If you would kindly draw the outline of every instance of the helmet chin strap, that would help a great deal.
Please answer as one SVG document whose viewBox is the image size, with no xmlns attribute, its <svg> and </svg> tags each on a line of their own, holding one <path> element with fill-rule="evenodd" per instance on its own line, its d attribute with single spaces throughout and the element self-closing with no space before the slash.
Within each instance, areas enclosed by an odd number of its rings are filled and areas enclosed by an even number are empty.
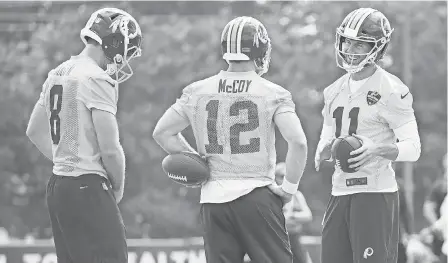
<svg viewBox="0 0 448 263">
<path fill-rule="evenodd" d="M 106 69 L 106 73 L 111 76 L 117 73 L 118 69 L 117 71 L 117 66 L 114 62 L 114 64 L 107 64 L 106 67 L 107 67 Z"/>
</svg>

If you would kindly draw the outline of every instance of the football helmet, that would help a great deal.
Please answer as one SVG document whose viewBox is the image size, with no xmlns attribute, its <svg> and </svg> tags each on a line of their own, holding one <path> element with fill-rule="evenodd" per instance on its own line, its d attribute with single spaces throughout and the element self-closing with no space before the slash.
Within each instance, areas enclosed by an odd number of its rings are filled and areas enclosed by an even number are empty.
<svg viewBox="0 0 448 263">
<path fill-rule="evenodd" d="M 340 26 L 336 30 L 336 40 L 335 44 L 336 60 L 337 65 L 350 73 L 356 73 L 363 69 L 366 65 L 375 64 L 384 56 L 391 38 L 391 35 L 393 31 L 387 18 L 380 11 L 370 8 L 360 8 L 353 11 L 347 15 Z M 358 41 L 367 42 L 371 44 L 372 48 L 368 53 L 362 54 L 350 54 L 344 51 L 342 46 L 346 38 Z M 347 58 L 347 55 L 364 57 L 364 59 L 357 64 L 353 64 L 352 60 Z"/>
<path fill-rule="evenodd" d="M 131 59 L 141 56 L 142 51 L 141 49 L 142 35 L 140 27 L 135 19 L 129 14 L 122 10 L 115 8 L 103 8 L 93 13 L 83 29 L 80 31 L 80 36 L 85 45 L 87 42 L 87 36 L 100 44 L 105 55 L 111 63 L 107 64 L 106 72 L 110 75 L 115 77 L 115 80 L 119 83 L 126 81 L 133 75 L 133 71 L 129 63 Z"/>
<path fill-rule="evenodd" d="M 269 67 L 271 50 L 271 42 L 266 29 L 262 23 L 256 19 L 251 17 L 243 16 L 242 17 L 238 17 L 230 21 L 225 27 L 221 36 L 221 43 L 223 58 L 228 63 L 231 61 L 247 61 L 251 60 L 254 61 L 255 67 L 258 74 L 261 75 L 267 72 Z"/>
</svg>

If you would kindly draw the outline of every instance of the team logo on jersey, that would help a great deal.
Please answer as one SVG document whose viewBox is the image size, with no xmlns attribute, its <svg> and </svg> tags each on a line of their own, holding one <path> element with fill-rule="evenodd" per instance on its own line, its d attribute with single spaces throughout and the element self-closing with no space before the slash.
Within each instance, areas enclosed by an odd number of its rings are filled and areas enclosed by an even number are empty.
<svg viewBox="0 0 448 263">
<path fill-rule="evenodd" d="M 379 100 L 380 100 L 381 96 L 378 92 L 374 91 L 368 91 L 367 96 L 367 102 L 369 106 L 372 105 L 376 104 Z"/>
</svg>

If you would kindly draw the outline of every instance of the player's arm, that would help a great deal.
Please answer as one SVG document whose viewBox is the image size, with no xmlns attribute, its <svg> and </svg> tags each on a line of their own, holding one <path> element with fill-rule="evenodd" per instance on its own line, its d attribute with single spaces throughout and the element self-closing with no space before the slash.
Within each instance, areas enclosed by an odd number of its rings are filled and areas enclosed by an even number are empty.
<svg viewBox="0 0 448 263">
<path fill-rule="evenodd" d="M 119 132 L 116 118 L 114 114 L 104 110 L 95 108 L 92 108 L 92 118 L 97 138 L 103 164 L 108 176 L 114 190 L 120 190 L 124 188 L 125 174 L 125 155 L 119 139 Z"/>
<path fill-rule="evenodd" d="M 177 153 L 184 151 L 196 152 L 189 144 L 182 135 L 181 132 L 190 125 L 189 121 L 177 113 L 174 109 L 170 107 L 162 116 L 157 123 L 155 128 L 153 132 L 153 138 L 168 154 L 172 154 Z"/>
<path fill-rule="evenodd" d="M 290 94 L 288 92 L 288 95 L 279 106 L 274 116 L 274 121 L 281 134 L 288 144 L 288 149 L 286 157 L 286 175 L 282 184 L 282 188 L 286 193 L 295 194 L 297 190 L 297 187 L 302 176 L 306 164 L 307 156 L 307 140 L 301 124 L 300 120 L 295 112 L 295 107 Z"/>
<path fill-rule="evenodd" d="M 189 120 L 187 116 L 185 107 L 189 100 L 191 95 L 191 86 L 187 86 L 183 91 L 182 97 L 175 102 L 162 116 L 157 123 L 155 128 L 153 132 L 153 137 L 156 142 L 169 154 L 180 153 L 178 152 L 187 151 L 197 153 L 189 144 L 182 135 L 181 132 L 190 125 Z"/>
<path fill-rule="evenodd" d="M 312 213 L 309 207 L 303 194 L 299 191 L 298 190 L 295 197 L 297 202 L 295 204 L 294 202 L 293 212 L 291 218 L 294 222 L 299 223 L 307 223 L 312 221 Z"/>
<path fill-rule="evenodd" d="M 97 138 L 99 148 L 103 165 L 107 173 L 110 182 L 114 191 L 122 193 L 124 187 L 125 175 L 125 155 L 119 139 L 119 131 L 116 116 L 118 96 L 118 88 L 106 77 L 94 77 L 87 79 L 79 97 L 81 101 L 83 101 L 87 108 L 91 110 L 93 123 Z"/>
<path fill-rule="evenodd" d="M 384 112 L 383 116 L 387 121 L 389 125 L 393 130 L 395 135 L 398 139 L 398 143 L 388 144 L 380 144 L 376 146 L 376 154 L 390 160 L 397 161 L 415 162 L 419 159 L 421 152 L 421 146 L 417 123 L 414 115 L 414 111 L 412 107 L 413 99 L 412 94 L 410 94 L 407 87 L 402 93 L 395 93 L 391 94 Z"/>
<path fill-rule="evenodd" d="M 47 159 L 52 160 L 53 156 L 52 151 L 52 146 L 47 116 L 43 100 L 44 100 L 44 93 L 42 92 L 38 101 L 35 105 L 30 117 L 30 119 L 27 127 L 26 134 L 30 140 Z"/>
<path fill-rule="evenodd" d="M 333 131 L 332 124 L 332 119 L 329 114 L 328 105 L 325 99 L 325 91 L 324 94 L 324 106 L 322 111 L 323 121 L 320 139 L 317 146 L 315 156 L 315 167 L 316 171 L 319 171 L 321 162 L 324 160 L 329 160 L 331 157 L 331 145 L 335 138 Z"/>
<path fill-rule="evenodd" d="M 356 168 L 361 166 L 374 156 L 380 156 L 386 159 L 399 162 L 414 162 L 419 159 L 421 152 L 421 146 L 417 123 L 414 115 L 414 111 L 412 107 L 412 94 L 406 94 L 410 91 L 406 88 L 405 94 L 404 98 L 400 93 L 395 93 L 391 94 L 385 108 L 380 110 L 380 113 L 392 129 L 398 140 L 398 143 L 374 143 L 367 137 L 354 134 L 354 136 L 361 140 L 363 142 L 363 146 L 354 151 L 351 152 L 351 155 L 361 154 L 359 156 L 349 159 L 352 168 Z"/>
</svg>

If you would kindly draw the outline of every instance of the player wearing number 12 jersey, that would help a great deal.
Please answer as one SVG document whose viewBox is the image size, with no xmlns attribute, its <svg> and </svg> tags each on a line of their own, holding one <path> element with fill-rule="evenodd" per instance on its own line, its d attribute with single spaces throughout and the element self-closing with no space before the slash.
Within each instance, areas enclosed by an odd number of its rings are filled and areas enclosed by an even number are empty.
<svg viewBox="0 0 448 263">
<path fill-rule="evenodd" d="M 224 59 L 230 64 L 228 69 L 206 79 L 193 83 L 185 88 L 180 99 L 166 111 L 157 124 L 153 134 L 156 141 L 169 153 L 184 151 L 194 151 L 179 133 L 191 124 L 196 140 L 197 152 L 207 159 L 211 172 L 211 179 L 203 185 L 201 191 L 201 222 L 204 229 L 204 239 L 207 262 L 216 263 L 233 263 L 242 262 L 246 252 L 255 262 L 292 262 L 292 256 L 282 208 L 284 202 L 290 201 L 297 188 L 306 160 L 306 139 L 295 109 L 290 92 L 260 76 L 267 71 L 270 58 L 271 44 L 265 27 L 256 19 L 249 17 L 238 17 L 228 23 L 224 28 L 221 39 Z M 286 178 L 281 186 L 273 184 L 276 160 L 275 139 L 275 124 L 289 145 L 286 161 L 287 171 Z"/>
<path fill-rule="evenodd" d="M 53 161 L 53 173 L 47 185 L 47 201 L 53 233 L 57 256 L 59 263 L 104 262 L 127 263 L 127 247 L 123 222 L 117 204 L 123 196 L 125 164 L 124 153 L 119 141 L 117 122 L 116 118 L 118 95 L 118 84 L 129 78 L 133 74 L 129 64 L 130 60 L 141 55 L 141 31 L 137 22 L 132 16 L 121 10 L 113 8 L 104 8 L 93 13 L 80 34 L 86 48 L 78 55 L 74 56 L 49 72 L 38 101 L 31 116 L 27 131 L 29 138 L 46 157 Z"/>
<path fill-rule="evenodd" d="M 336 166 L 332 182 L 332 194 L 324 217 L 322 237 L 322 263 L 350 263 L 373 262 L 392 263 L 397 261 L 399 221 L 399 200 L 397 184 L 394 171 L 391 166 L 391 161 L 416 161 L 420 155 L 420 141 L 412 105 L 413 99 L 407 86 L 395 76 L 380 68 L 377 63 L 385 53 L 393 31 L 386 17 L 379 11 L 369 8 L 360 8 L 347 15 L 337 30 L 335 47 L 337 65 L 349 72 L 324 90 L 323 128 L 315 159 L 317 170 L 321 161 L 330 157 L 331 144 L 334 138 L 353 135 L 362 141 L 362 147 L 351 152 L 350 167 L 357 169 L 352 173 L 346 173 Z"/>
</svg>

